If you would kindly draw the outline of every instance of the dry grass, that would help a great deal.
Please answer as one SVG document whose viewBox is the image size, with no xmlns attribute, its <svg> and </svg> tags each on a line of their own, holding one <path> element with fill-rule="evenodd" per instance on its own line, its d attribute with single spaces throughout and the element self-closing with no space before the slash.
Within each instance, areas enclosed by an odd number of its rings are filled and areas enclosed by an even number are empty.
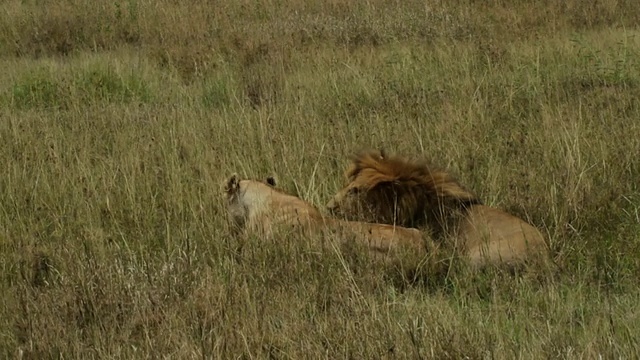
<svg viewBox="0 0 640 360">
<path fill-rule="evenodd" d="M 0 148 L 3 171 L 0 181 L 0 352 L 4 358 L 145 358 L 150 357 L 395 358 L 630 358 L 639 353 L 640 193 L 638 189 L 640 141 L 640 13 L 635 2 L 606 0 L 587 5 L 582 1 L 523 1 L 505 5 L 468 2 L 310 1 L 117 1 L 98 4 L 75 1 L 5 1 L 0 7 Z M 233 171 L 252 178 L 275 174 L 285 188 L 321 207 L 341 185 L 348 154 L 369 146 L 406 154 L 420 154 L 450 168 L 487 202 L 526 218 L 547 233 L 558 268 L 554 273 L 506 274 L 496 269 L 472 276 L 461 267 L 443 281 L 407 281 L 405 270 L 381 266 L 362 251 L 338 251 L 317 246 L 317 240 L 282 236 L 282 243 L 268 243 L 256 238 L 241 240 L 230 236 L 221 196 L 222 183 Z"/>
</svg>

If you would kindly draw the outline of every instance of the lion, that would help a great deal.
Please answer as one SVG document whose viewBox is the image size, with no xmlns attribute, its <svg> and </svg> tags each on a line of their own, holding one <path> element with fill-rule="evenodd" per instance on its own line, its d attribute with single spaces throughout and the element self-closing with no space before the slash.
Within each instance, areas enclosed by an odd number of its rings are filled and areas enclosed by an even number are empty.
<svg viewBox="0 0 640 360">
<path fill-rule="evenodd" d="M 328 230 L 338 235 L 342 242 L 355 241 L 364 245 L 370 250 L 376 253 L 388 253 L 399 247 L 421 254 L 426 251 L 422 241 L 423 233 L 416 228 L 408 228 L 386 224 L 377 224 L 337 219 L 332 217 L 325 216 L 314 206 L 298 197 L 286 193 L 276 188 L 276 181 L 272 176 L 263 181 L 240 179 L 237 174 L 233 174 L 227 181 L 225 186 L 227 207 L 231 222 L 236 232 L 252 233 L 267 237 L 274 236 L 276 228 L 291 227 L 302 231 L 307 234 L 316 233 L 324 234 Z"/>
<path fill-rule="evenodd" d="M 538 229 L 519 218 L 496 208 L 484 205 L 476 195 L 458 183 L 447 171 L 434 167 L 424 161 L 414 161 L 398 156 L 388 156 L 382 151 L 368 150 L 356 154 L 346 172 L 349 183 L 335 195 L 327 205 L 329 213 L 342 219 L 384 223 L 430 230 L 435 240 L 441 243 L 448 243 L 461 250 L 461 254 L 466 257 L 472 267 L 482 267 L 488 264 L 517 264 L 547 251 L 546 242 Z"/>
</svg>

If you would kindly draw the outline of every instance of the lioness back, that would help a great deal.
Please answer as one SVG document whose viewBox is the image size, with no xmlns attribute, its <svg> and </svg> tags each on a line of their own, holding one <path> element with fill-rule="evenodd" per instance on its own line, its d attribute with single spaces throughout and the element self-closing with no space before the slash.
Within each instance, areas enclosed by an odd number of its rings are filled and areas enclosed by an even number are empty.
<svg viewBox="0 0 640 360">
<path fill-rule="evenodd" d="M 347 230 L 352 235 L 356 237 L 356 241 L 367 243 L 371 249 L 381 252 L 387 252 L 395 246 L 399 245 L 406 248 L 410 248 L 419 253 L 425 252 L 424 240 L 422 232 L 417 229 L 385 224 L 370 223 L 353 221 L 337 221 L 334 226 L 339 226 L 343 231 Z"/>
</svg>

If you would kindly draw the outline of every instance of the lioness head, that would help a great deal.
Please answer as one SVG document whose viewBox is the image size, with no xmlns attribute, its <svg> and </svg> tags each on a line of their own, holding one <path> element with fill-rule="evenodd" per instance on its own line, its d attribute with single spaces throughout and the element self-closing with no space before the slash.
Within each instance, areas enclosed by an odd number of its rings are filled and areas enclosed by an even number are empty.
<svg viewBox="0 0 640 360">
<path fill-rule="evenodd" d="M 249 183 L 254 182 L 254 183 L 257 181 L 249 180 L 241 180 L 237 173 L 233 173 L 226 182 L 225 189 L 226 195 L 230 198 L 237 196 L 242 187 Z M 268 176 L 263 183 L 271 187 L 276 188 L 276 179 L 272 176 Z"/>
<path fill-rule="evenodd" d="M 235 173 L 226 181 L 225 188 L 227 207 L 231 220 L 237 226 L 242 227 L 247 219 L 250 213 L 263 203 L 260 199 L 270 194 L 272 189 L 276 187 L 276 181 L 274 177 L 270 176 L 263 181 L 250 180 L 246 179 L 242 179 Z"/>
</svg>

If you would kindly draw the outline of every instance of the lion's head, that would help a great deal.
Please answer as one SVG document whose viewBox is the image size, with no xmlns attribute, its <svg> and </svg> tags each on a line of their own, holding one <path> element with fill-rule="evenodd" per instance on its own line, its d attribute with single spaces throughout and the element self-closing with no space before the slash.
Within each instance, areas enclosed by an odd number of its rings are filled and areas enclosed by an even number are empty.
<svg viewBox="0 0 640 360">
<path fill-rule="evenodd" d="M 442 216 L 453 210 L 481 202 L 477 197 L 458 183 L 448 172 L 436 168 L 423 161 L 414 161 L 398 156 L 388 156 L 383 151 L 369 150 L 356 154 L 346 172 L 349 183 L 333 197 L 327 206 L 329 211 L 334 215 L 353 220 L 376 222 L 413 227 L 427 223 L 442 227 Z"/>
</svg>

